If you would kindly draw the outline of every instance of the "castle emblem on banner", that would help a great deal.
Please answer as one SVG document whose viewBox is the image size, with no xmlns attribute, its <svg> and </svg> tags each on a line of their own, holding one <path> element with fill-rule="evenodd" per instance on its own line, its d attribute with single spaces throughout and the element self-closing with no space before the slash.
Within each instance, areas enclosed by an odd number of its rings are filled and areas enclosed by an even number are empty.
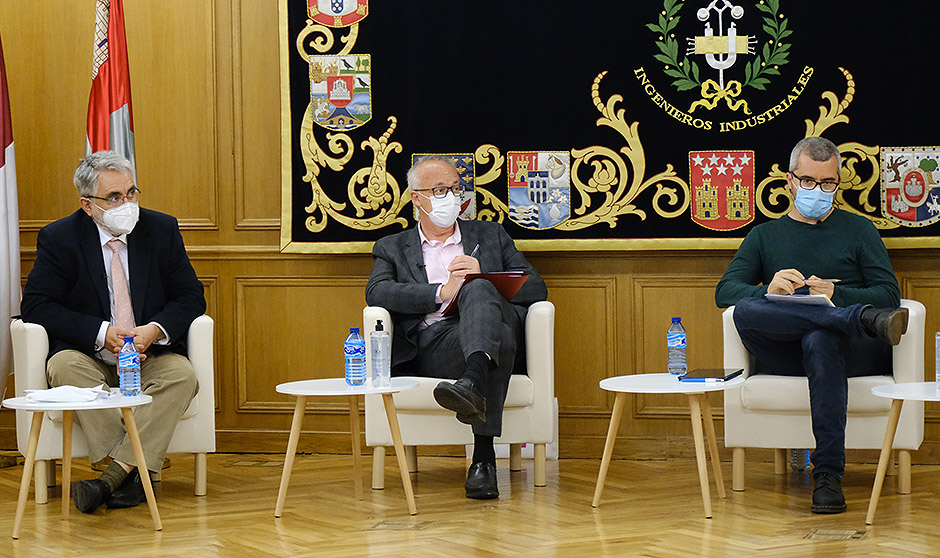
<svg viewBox="0 0 940 558">
<path fill-rule="evenodd" d="M 509 152 L 507 156 L 508 172 L 508 184 L 509 216 L 511 220 L 523 227 L 533 229 L 550 229 L 570 218 L 570 154 L 566 152 Z"/>
<path fill-rule="evenodd" d="M 911 227 L 920 227 L 932 224 L 940 219 L 940 147 L 908 147 L 904 148 L 882 148 L 880 158 L 882 185 L 882 209 L 885 216 L 901 225 Z"/>
<path fill-rule="evenodd" d="M 348 131 L 359 127 L 371 119 L 371 75 L 370 70 L 371 56 L 367 54 L 352 54 L 327 56 L 314 55 L 309 57 L 309 65 L 311 100 L 311 109 L 314 122 L 330 131 Z"/>
<path fill-rule="evenodd" d="M 753 221 L 755 212 L 754 163 L 754 151 L 693 151 L 689 153 L 690 167 L 690 186 L 692 193 L 691 213 L 693 221 L 706 228 L 714 230 L 732 230 L 740 228 Z"/>
<path fill-rule="evenodd" d="M 412 155 L 412 166 L 421 160 L 431 157 L 443 159 L 452 163 L 457 171 L 459 180 L 464 189 L 464 193 L 458 218 L 468 220 L 476 219 L 475 187 L 474 153 L 417 153 Z M 416 205 L 414 218 L 418 218 Z M 428 195 L 425 191 L 423 194 Z"/>
<path fill-rule="evenodd" d="M 368 0 L 307 0 L 308 14 L 312 20 L 323 25 L 336 28 L 345 27 L 358 23 L 368 15 Z"/>
</svg>

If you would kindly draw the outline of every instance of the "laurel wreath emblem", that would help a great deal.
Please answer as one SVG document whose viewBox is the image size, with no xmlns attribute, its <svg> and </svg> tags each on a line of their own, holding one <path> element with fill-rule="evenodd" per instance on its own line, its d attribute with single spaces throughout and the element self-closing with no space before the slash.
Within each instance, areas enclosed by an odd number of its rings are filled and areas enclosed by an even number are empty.
<svg viewBox="0 0 940 558">
<path fill-rule="evenodd" d="M 770 81 L 767 76 L 780 75 L 778 67 L 787 64 L 790 44 L 782 41 L 794 32 L 787 28 L 788 20 L 779 13 L 779 0 L 762 0 L 756 4 L 756 8 L 764 13 L 762 29 L 772 37 L 754 57 L 752 61 L 745 64 L 743 86 L 763 90 Z M 698 64 L 683 54 L 680 59 L 679 44 L 672 32 L 681 20 L 679 13 L 683 8 L 684 0 L 664 0 L 662 10 L 659 14 L 657 22 L 646 24 L 647 28 L 660 36 L 654 43 L 660 51 L 653 57 L 664 64 L 664 74 L 675 79 L 671 84 L 681 92 L 701 87 L 701 82 Z"/>
</svg>

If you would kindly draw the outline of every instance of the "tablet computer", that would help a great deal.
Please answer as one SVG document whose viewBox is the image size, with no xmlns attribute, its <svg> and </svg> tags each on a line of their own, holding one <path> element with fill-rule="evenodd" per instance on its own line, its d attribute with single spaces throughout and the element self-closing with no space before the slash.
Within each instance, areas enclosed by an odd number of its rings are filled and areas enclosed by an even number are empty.
<svg viewBox="0 0 940 558">
<path fill-rule="evenodd" d="M 742 374 L 744 369 L 724 368 L 707 368 L 703 369 L 695 369 L 679 376 L 679 381 L 694 382 L 720 382 L 730 380 Z"/>
</svg>

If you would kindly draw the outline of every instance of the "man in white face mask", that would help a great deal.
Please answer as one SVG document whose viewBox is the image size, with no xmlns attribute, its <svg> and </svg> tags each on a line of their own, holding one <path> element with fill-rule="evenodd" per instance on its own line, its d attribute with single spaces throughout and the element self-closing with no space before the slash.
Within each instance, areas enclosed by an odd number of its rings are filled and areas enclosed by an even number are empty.
<svg viewBox="0 0 940 558">
<path fill-rule="evenodd" d="M 501 434 L 502 412 L 511 373 L 524 373 L 523 325 L 529 304 L 547 299 L 546 286 L 536 270 L 528 263 L 499 223 L 457 220 L 464 194 L 456 168 L 447 160 L 432 157 L 416 163 L 406 176 L 418 217 L 418 227 L 380 239 L 373 247 L 374 266 L 366 290 L 367 304 L 388 308 L 395 322 L 392 355 L 392 375 L 414 375 L 457 380 L 441 382 L 433 392 L 438 404 L 455 412 L 457 419 L 471 426 L 476 440 L 465 487 L 468 498 L 487 499 L 498 498 L 493 438 Z M 504 271 L 521 270 L 531 274 L 511 301 L 506 301 L 489 281 L 477 279 L 460 286 L 467 273 Z M 445 316 L 441 313 L 460 288 L 457 316 Z"/>
<path fill-rule="evenodd" d="M 866 218 L 832 207 L 840 185 L 841 158 L 838 148 L 829 140 L 813 136 L 800 141 L 791 152 L 787 180 L 794 203 L 787 215 L 751 229 L 715 290 L 718 307 L 735 305 L 734 322 L 744 345 L 758 361 L 758 373 L 808 377 L 812 424 L 816 445 L 812 455 L 814 487 L 811 509 L 812 513 L 841 513 L 847 508 L 840 484 L 845 466 L 845 437 L 848 376 L 891 375 L 891 345 L 897 345 L 907 328 L 907 308 L 899 308 L 900 291 L 888 254 L 875 226 Z M 835 306 L 777 303 L 765 299 L 764 294 L 825 294 Z"/>
<path fill-rule="evenodd" d="M 75 172 L 74 183 L 78 190 L 80 210 L 41 229 L 38 236 L 36 260 L 24 289 L 21 307 L 24 321 L 43 325 L 49 337 L 48 379 L 51 386 L 72 385 L 82 387 L 117 386 L 116 355 L 128 335 L 141 353 L 141 391 L 153 397 L 153 402 L 134 411 L 148 468 L 159 472 L 173 431 L 199 387 L 186 353 L 185 340 L 190 322 L 206 310 L 203 288 L 187 257 L 177 221 L 169 215 L 139 208 L 140 191 L 135 184 L 133 167 L 126 158 L 109 150 L 84 157 Z M 86 435 L 90 460 L 95 463 L 110 455 L 112 461 L 99 478 L 71 483 L 72 496 L 77 507 L 88 514 L 104 503 L 111 509 L 136 506 L 145 499 L 136 461 L 119 414 L 103 411 L 85 411 L 74 414 Z"/>
</svg>

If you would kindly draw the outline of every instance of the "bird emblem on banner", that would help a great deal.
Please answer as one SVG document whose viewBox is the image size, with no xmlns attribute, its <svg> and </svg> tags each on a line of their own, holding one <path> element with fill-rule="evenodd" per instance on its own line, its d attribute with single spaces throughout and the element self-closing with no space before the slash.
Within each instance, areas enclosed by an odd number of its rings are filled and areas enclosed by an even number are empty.
<svg viewBox="0 0 940 558">
<path fill-rule="evenodd" d="M 371 96 L 371 74 L 370 70 L 371 58 L 370 54 L 349 54 L 351 55 L 311 56 L 309 60 L 309 67 L 311 98 L 311 109 L 314 122 L 330 131 L 346 131 L 356 129 L 370 120 L 372 111 Z"/>
<path fill-rule="evenodd" d="M 937 173 L 940 166 L 940 147 L 899 147 L 881 149 L 882 209 L 886 217 L 904 226 L 911 227 L 920 227 L 932 224 L 940 220 L 940 180 Z"/>
</svg>

